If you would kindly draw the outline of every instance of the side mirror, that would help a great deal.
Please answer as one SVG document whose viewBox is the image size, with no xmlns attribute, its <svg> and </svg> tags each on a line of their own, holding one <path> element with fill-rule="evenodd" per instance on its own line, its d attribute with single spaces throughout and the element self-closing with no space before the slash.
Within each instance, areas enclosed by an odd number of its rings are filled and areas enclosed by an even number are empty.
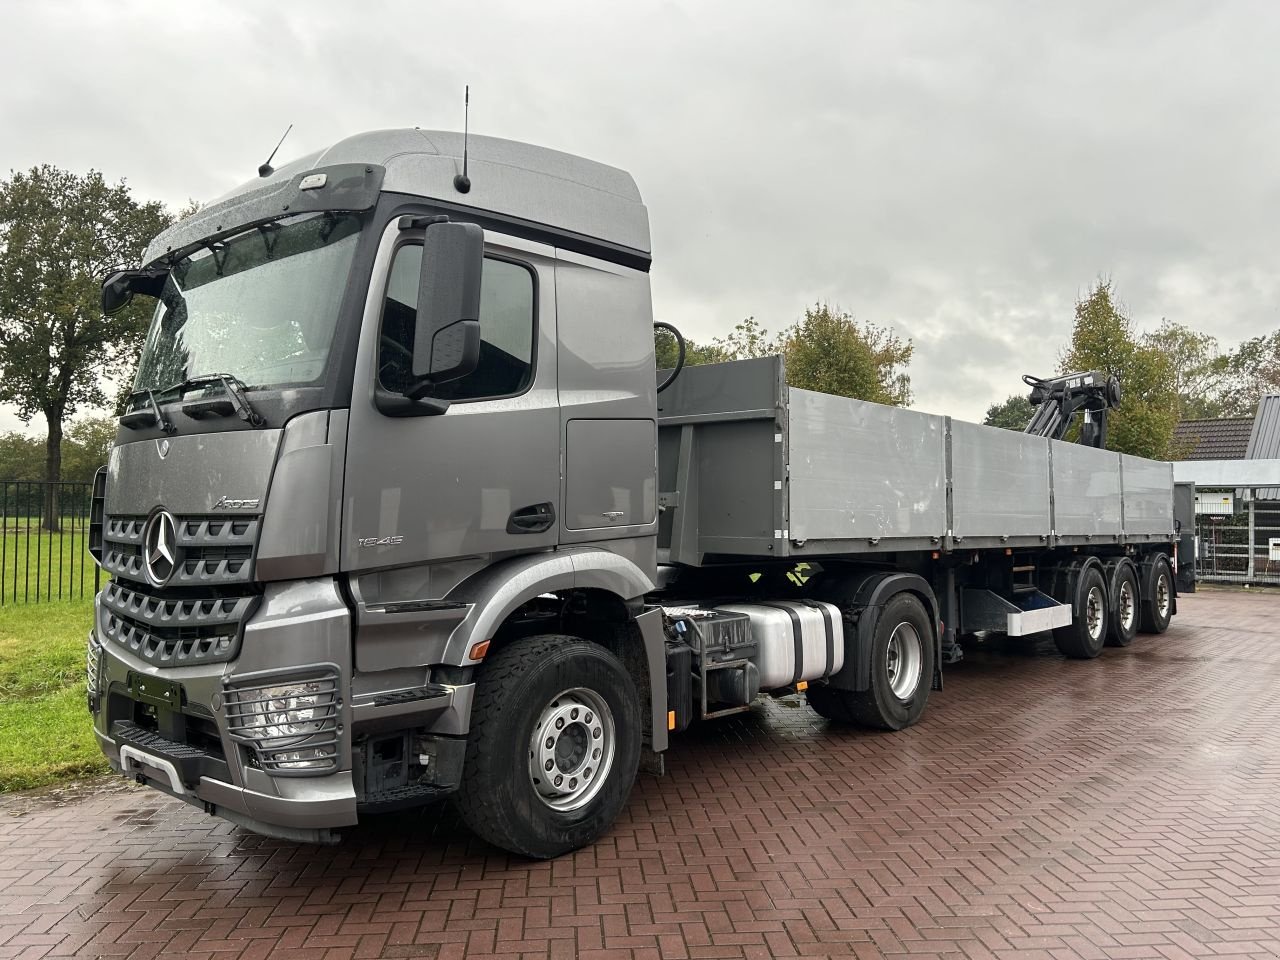
<svg viewBox="0 0 1280 960">
<path fill-rule="evenodd" d="M 474 371 L 479 363 L 480 335 L 479 310 L 483 256 L 483 229 L 474 223 L 438 222 L 427 225 L 425 235 L 417 307 L 412 374 L 429 383 L 440 383 L 458 379 Z"/>
<path fill-rule="evenodd" d="M 101 309 L 104 315 L 114 315 L 128 306 L 137 292 L 158 299 L 162 291 L 168 271 L 156 268 L 144 270 L 123 270 L 114 272 L 103 282 L 101 298 Z"/>
</svg>

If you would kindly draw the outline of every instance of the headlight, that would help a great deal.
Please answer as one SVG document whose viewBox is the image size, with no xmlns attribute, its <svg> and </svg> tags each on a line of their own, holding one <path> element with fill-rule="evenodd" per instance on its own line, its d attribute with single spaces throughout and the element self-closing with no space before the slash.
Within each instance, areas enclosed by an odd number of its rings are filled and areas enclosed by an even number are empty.
<svg viewBox="0 0 1280 960">
<path fill-rule="evenodd" d="M 338 681 L 334 674 L 320 677 L 264 686 L 228 685 L 225 690 L 228 731 L 232 737 L 253 749 L 260 766 L 265 770 L 276 773 L 289 771 L 319 773 L 336 768 L 338 755 L 337 733 L 339 716 Z"/>
<path fill-rule="evenodd" d="M 268 740 L 309 736 L 324 731 L 324 721 L 333 705 L 329 690 L 325 684 L 314 682 L 258 688 L 255 702 L 256 710 L 246 715 L 246 730 L 259 739 Z"/>
</svg>

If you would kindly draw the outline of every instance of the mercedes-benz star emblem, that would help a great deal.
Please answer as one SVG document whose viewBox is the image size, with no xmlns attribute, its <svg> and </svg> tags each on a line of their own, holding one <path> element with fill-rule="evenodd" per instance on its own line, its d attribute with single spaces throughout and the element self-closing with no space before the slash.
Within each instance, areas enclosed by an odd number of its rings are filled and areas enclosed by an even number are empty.
<svg viewBox="0 0 1280 960">
<path fill-rule="evenodd" d="M 146 574 L 153 585 L 159 587 L 164 586 L 172 576 L 178 564 L 177 531 L 175 519 L 167 510 L 159 510 L 149 519 L 143 533 L 143 557 Z"/>
<path fill-rule="evenodd" d="M 156 445 L 158 454 L 161 459 L 165 459 L 170 451 L 170 441 L 166 438 L 161 438 L 156 440 Z"/>
</svg>

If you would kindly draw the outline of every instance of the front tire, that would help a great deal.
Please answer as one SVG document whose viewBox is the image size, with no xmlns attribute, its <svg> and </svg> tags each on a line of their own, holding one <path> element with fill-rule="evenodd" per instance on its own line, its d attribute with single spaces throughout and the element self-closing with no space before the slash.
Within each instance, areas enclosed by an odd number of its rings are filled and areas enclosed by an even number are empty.
<svg viewBox="0 0 1280 960">
<path fill-rule="evenodd" d="M 478 674 L 463 778 L 454 802 L 463 820 L 477 834 L 496 846 L 535 859 L 548 859 L 592 843 L 608 830 L 627 801 L 638 767 L 642 734 L 639 699 L 635 684 L 617 657 L 603 647 L 570 636 L 546 635 L 517 640 L 488 659 Z"/>
<path fill-rule="evenodd" d="M 878 729 L 899 730 L 918 722 L 926 707 L 935 667 L 936 640 L 928 612 L 916 595 L 904 592 L 893 596 L 884 607 L 875 629 L 871 654 L 871 689 L 864 691 L 849 691 L 816 684 L 809 687 L 806 698 L 814 710 L 829 720 Z"/>
</svg>

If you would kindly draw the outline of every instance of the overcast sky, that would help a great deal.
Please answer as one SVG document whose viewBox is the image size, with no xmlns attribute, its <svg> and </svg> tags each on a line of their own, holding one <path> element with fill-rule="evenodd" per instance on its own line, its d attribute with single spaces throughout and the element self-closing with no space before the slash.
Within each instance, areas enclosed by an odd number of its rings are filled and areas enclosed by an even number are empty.
<svg viewBox="0 0 1280 960">
<path fill-rule="evenodd" d="M 126 178 L 137 196 L 173 204 L 214 198 L 253 174 L 289 122 L 295 125 L 278 158 L 288 160 L 358 131 L 393 126 L 460 129 L 463 84 L 472 84 L 472 130 L 578 153 L 632 171 L 648 204 L 653 236 L 654 311 L 699 341 L 712 338 L 750 314 L 772 331 L 793 322 L 812 301 L 826 300 L 915 341 L 911 373 L 917 408 L 980 420 L 987 405 L 1021 389 L 1019 374 L 1052 372 L 1069 333 L 1074 301 L 1100 276 L 1110 276 L 1139 329 L 1168 317 L 1215 335 L 1226 346 L 1277 328 L 1280 167 L 1280 4 L 1265 2 L 754 2 L 380 2 L 201 3 L 6 2 L 0 35 L 0 173 L 44 162 Z"/>
</svg>

